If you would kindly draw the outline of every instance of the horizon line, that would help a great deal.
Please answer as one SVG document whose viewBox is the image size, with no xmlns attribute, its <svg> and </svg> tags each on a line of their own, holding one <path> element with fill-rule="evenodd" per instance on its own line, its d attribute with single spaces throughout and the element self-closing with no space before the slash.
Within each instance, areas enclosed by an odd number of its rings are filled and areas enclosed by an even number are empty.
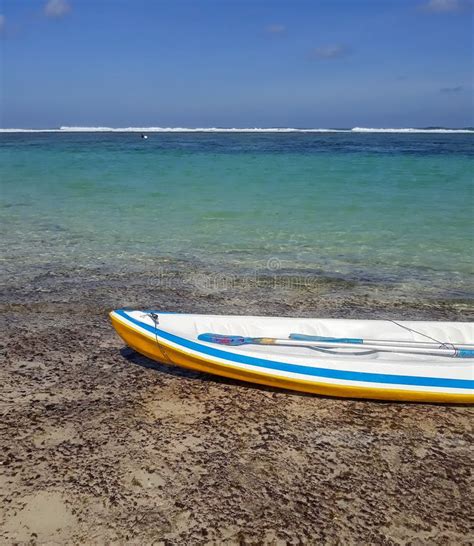
<svg viewBox="0 0 474 546">
<path fill-rule="evenodd" d="M 48 133 L 48 132 L 59 133 L 105 132 L 142 133 L 175 133 L 195 132 L 218 133 L 459 133 L 474 133 L 474 127 L 461 127 L 457 128 L 438 126 L 416 127 L 382 128 L 369 127 L 335 128 L 305 128 L 283 127 L 249 127 L 245 128 L 231 127 L 133 127 L 81 126 L 62 126 L 51 128 L 0 128 L 0 133 Z"/>
</svg>

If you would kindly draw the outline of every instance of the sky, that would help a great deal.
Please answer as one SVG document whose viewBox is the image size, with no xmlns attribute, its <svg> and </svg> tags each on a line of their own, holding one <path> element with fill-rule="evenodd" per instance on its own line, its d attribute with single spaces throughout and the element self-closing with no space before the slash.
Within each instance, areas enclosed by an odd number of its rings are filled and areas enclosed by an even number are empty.
<svg viewBox="0 0 474 546">
<path fill-rule="evenodd" d="M 473 0 L 0 0 L 0 127 L 47 128 L 63 126 L 258 127 L 465 127 L 474 125 L 473 100 Z"/>
</svg>

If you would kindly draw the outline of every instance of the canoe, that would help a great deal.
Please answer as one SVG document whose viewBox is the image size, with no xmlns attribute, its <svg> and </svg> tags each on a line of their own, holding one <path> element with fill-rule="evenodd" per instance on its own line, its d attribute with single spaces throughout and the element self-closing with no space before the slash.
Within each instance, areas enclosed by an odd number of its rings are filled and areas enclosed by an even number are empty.
<svg viewBox="0 0 474 546">
<path fill-rule="evenodd" d="M 110 312 L 110 318 L 116 331 L 126 344 L 138 352 L 156 361 L 239 380 L 292 390 L 330 396 L 387 400 L 474 404 L 474 358 L 458 358 L 467 347 L 474 347 L 474 323 L 446 322 L 290 318 L 242 316 L 222 316 L 170 313 L 157 311 L 121 309 Z M 231 344 L 233 336 L 252 341 L 236 345 Z M 217 343 L 208 334 L 226 336 L 223 343 Z M 354 344 L 359 340 L 370 340 L 367 346 Z M 321 339 L 338 341 L 333 346 L 327 341 Z M 456 354 L 455 347 L 461 347 Z"/>
</svg>

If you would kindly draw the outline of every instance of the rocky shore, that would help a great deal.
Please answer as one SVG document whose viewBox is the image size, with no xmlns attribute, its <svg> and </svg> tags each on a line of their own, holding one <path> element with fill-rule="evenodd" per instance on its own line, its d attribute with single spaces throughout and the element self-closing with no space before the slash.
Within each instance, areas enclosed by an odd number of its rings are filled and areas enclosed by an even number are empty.
<svg viewBox="0 0 474 546">
<path fill-rule="evenodd" d="M 278 271 L 278 275 L 229 277 L 184 263 L 161 261 L 156 268 L 131 271 L 43 266 L 6 275 L 1 299 L 0 434 L 0 543 L 177 544 L 463 544 L 469 539 L 470 481 L 473 411 L 469 407 L 390 403 L 325 398 L 263 388 L 157 364 L 125 348 L 110 326 L 106 313 L 113 308 L 128 306 L 187 312 L 311 316 L 473 320 L 472 301 L 408 297 L 393 287 L 306 276 L 304 282 L 293 272 Z"/>
</svg>

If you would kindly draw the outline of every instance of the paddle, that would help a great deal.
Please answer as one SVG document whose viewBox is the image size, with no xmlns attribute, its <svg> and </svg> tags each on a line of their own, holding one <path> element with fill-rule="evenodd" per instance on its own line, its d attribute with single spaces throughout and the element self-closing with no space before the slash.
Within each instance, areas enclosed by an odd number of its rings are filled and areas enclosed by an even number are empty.
<svg viewBox="0 0 474 546">
<path fill-rule="evenodd" d="M 276 345 L 281 346 L 304 347 L 313 349 L 322 348 L 351 348 L 362 349 L 361 343 L 340 343 L 332 341 L 302 341 L 293 339 L 261 338 L 248 337 L 233 335 L 224 335 L 212 333 L 205 333 L 198 336 L 198 340 L 212 343 L 230 346 L 240 346 L 249 344 L 262 345 Z M 407 354 L 419 354 L 463 358 L 474 358 L 474 350 L 462 349 L 419 348 L 417 347 L 395 347 L 383 346 L 375 344 L 364 344 L 364 349 L 370 349 L 381 352 L 393 352 Z"/>
<path fill-rule="evenodd" d="M 430 348 L 468 349 L 474 349 L 474 344 L 470 344 L 443 342 L 425 342 L 405 340 L 381 340 L 357 338 L 340 338 L 292 333 L 289 337 L 290 339 L 304 341 L 321 341 L 345 344 L 349 343 L 366 345 L 367 344 L 374 344 L 382 346 L 394 346 Z"/>
</svg>

